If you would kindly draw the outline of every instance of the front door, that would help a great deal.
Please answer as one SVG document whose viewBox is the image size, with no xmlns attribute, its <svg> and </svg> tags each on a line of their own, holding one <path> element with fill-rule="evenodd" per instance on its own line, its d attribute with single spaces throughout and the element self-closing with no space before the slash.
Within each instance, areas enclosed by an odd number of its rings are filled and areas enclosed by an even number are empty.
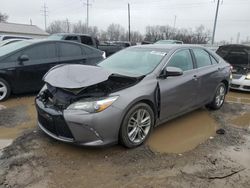
<svg viewBox="0 0 250 188">
<path fill-rule="evenodd" d="M 175 53 L 167 64 L 168 67 L 177 67 L 183 70 L 183 75 L 174 77 L 168 77 L 165 79 L 160 79 L 159 82 L 161 97 L 161 112 L 160 117 L 161 121 L 163 121 L 186 111 L 196 106 L 197 104 L 196 98 L 197 94 L 197 90 L 198 84 L 197 86 L 196 72 L 191 54 L 189 49 L 183 49 L 185 50 L 180 50 Z"/>
<path fill-rule="evenodd" d="M 44 84 L 42 80 L 43 77 L 49 69 L 58 63 L 58 59 L 56 51 L 56 47 L 55 43 L 41 43 L 43 44 L 39 44 L 33 45 L 28 48 L 24 50 L 20 53 L 20 56 L 25 55 L 29 58 L 27 59 L 29 60 L 21 62 L 17 62 L 16 75 L 16 82 L 20 87 L 20 92 L 35 91 L 40 90 L 43 84 Z"/>
</svg>

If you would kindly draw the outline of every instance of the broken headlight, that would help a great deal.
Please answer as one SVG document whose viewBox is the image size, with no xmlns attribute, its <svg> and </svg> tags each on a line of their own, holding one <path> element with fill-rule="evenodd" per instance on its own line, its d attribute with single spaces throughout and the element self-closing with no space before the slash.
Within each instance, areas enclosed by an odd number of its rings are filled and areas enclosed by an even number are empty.
<svg viewBox="0 0 250 188">
<path fill-rule="evenodd" d="M 100 112 L 106 109 L 113 104 L 113 102 L 117 100 L 118 98 L 118 96 L 114 96 L 110 97 L 101 99 L 81 100 L 74 103 L 70 105 L 67 109 L 70 110 L 82 110 L 91 113 L 95 113 Z"/>
</svg>

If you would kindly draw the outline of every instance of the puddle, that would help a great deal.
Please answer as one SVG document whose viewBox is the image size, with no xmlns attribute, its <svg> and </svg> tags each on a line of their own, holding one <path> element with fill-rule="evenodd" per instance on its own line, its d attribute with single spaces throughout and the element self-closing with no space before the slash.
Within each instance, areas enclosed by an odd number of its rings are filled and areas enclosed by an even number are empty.
<svg viewBox="0 0 250 188">
<path fill-rule="evenodd" d="M 235 92 L 231 92 L 227 95 L 226 100 L 228 102 L 235 103 L 239 103 L 239 104 L 243 103 L 244 104 L 249 104 L 250 106 L 250 93 Z"/>
<path fill-rule="evenodd" d="M 34 104 L 34 97 L 22 97 L 24 98 L 10 99 L 1 103 L 1 107 L 2 106 L 6 107 L 0 111 L 0 144 L 1 146 L 1 141 L 5 142 L 5 140 L 12 140 L 16 138 L 21 135 L 24 131 L 35 127 L 36 125 L 36 112 Z"/>
<path fill-rule="evenodd" d="M 3 105 L 0 105 L 0 110 L 6 109 L 7 108 Z"/>
<path fill-rule="evenodd" d="M 231 121 L 232 124 L 238 127 L 249 128 L 250 128 L 250 113 L 244 113 L 244 114 L 236 118 Z"/>
<path fill-rule="evenodd" d="M 10 145 L 12 145 L 10 144 L 14 141 L 11 139 L 0 139 L 0 150 L 1 150 L 6 147 Z"/>
<path fill-rule="evenodd" d="M 215 130 L 216 132 L 217 125 L 214 119 L 210 116 L 208 112 L 204 110 L 198 110 L 193 112 L 166 123 L 154 129 L 153 133 L 150 136 L 147 143 L 151 149 L 157 152 L 164 153 L 181 153 L 186 152 L 191 150 L 211 137 L 215 135 Z"/>
</svg>

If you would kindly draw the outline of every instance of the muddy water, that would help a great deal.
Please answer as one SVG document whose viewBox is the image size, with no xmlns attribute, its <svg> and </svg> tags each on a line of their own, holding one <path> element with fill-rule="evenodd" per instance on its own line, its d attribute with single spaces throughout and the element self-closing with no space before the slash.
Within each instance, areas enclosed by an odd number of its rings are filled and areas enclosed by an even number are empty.
<svg viewBox="0 0 250 188">
<path fill-rule="evenodd" d="M 250 128 L 250 113 L 244 113 L 244 114 L 233 119 L 231 122 L 234 126 L 245 128 Z"/>
<path fill-rule="evenodd" d="M 249 104 L 250 106 L 250 93 L 244 92 L 234 91 L 232 91 L 227 95 L 226 100 L 228 102 L 234 103 L 238 103 Z"/>
<path fill-rule="evenodd" d="M 215 120 L 211 117 L 207 111 L 201 109 L 188 114 L 166 123 L 154 129 L 153 133 L 147 142 L 148 146 L 154 151 L 164 153 L 182 153 L 191 150 L 208 139 L 212 136 L 214 136 L 217 126 Z"/>
<path fill-rule="evenodd" d="M 12 99 L 8 100 L 5 102 L 1 102 L 0 105 L 0 149 L 9 145 L 11 142 L 25 131 L 36 126 L 36 113 L 34 103 L 34 97 L 22 97 L 24 98 Z"/>
</svg>

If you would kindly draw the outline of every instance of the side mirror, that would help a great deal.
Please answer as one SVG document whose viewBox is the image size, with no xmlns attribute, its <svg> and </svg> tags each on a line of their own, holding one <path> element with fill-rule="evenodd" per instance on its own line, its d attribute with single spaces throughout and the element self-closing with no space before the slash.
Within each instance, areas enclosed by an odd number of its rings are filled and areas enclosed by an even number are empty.
<svg viewBox="0 0 250 188">
<path fill-rule="evenodd" d="M 29 57 L 26 55 L 22 55 L 18 57 L 18 61 L 21 63 L 29 60 Z"/>
<path fill-rule="evenodd" d="M 166 78 L 170 76 L 173 76 L 171 77 L 175 76 L 179 76 L 183 75 L 183 70 L 179 68 L 175 67 L 165 67 L 165 68 L 162 73 L 161 76 L 161 77 Z"/>
</svg>

